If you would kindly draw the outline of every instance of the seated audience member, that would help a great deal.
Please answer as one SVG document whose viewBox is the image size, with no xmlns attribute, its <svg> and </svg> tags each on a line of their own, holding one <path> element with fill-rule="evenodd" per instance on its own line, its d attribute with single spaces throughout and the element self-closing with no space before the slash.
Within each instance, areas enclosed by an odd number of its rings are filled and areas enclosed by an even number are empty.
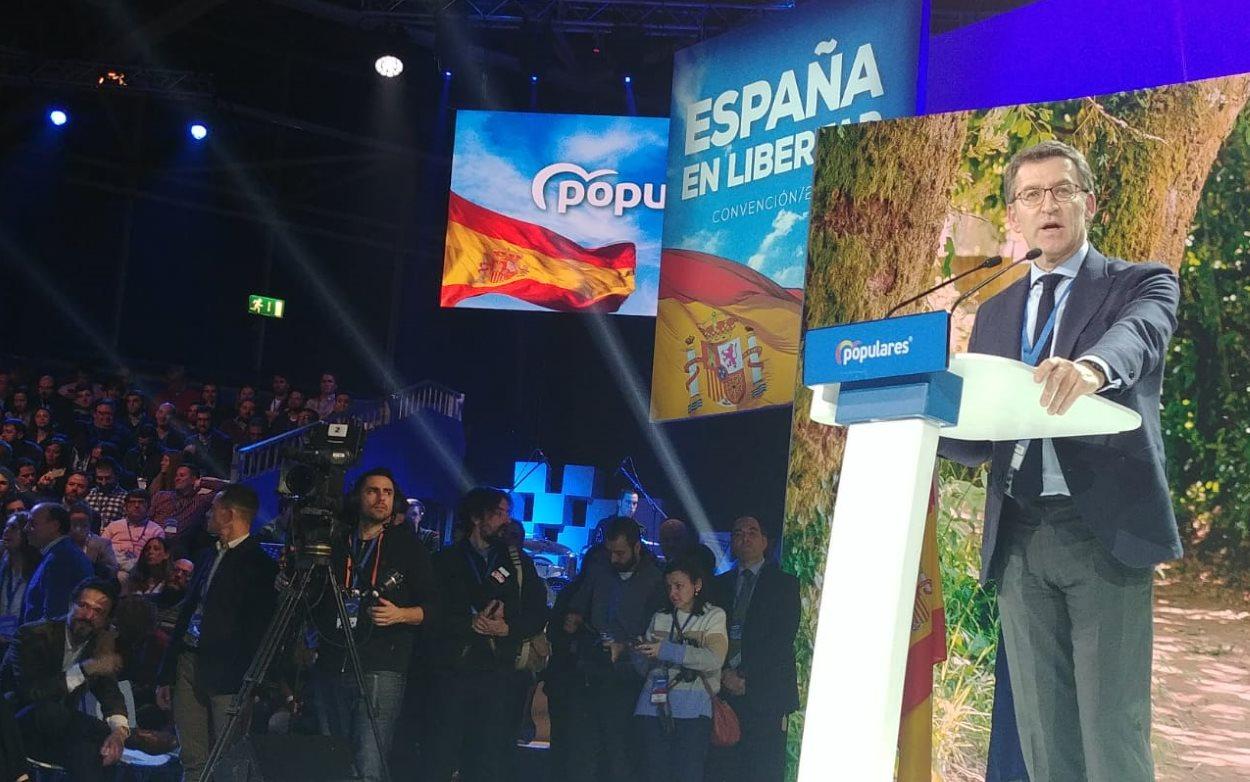
<svg viewBox="0 0 1250 782">
<path fill-rule="evenodd" d="M 185 442 L 184 434 L 180 431 L 176 407 L 171 403 L 166 402 L 161 404 L 157 407 L 154 415 L 155 433 L 157 443 L 163 450 L 180 450 Z"/>
<path fill-rule="evenodd" d="M 244 445 L 260 442 L 268 437 L 268 425 L 263 417 L 257 416 L 249 420 L 246 436 L 239 444 Z"/>
<path fill-rule="evenodd" d="M 49 440 L 57 434 L 54 414 L 48 407 L 39 407 L 34 410 L 32 417 L 32 423 L 28 430 L 28 439 L 43 448 Z"/>
<path fill-rule="evenodd" d="M 37 444 L 27 439 L 27 426 L 21 419 L 13 418 L 5 418 L 0 426 L 0 439 L 8 445 L 11 453 L 11 459 L 26 458 L 37 459 L 41 450 Z"/>
<path fill-rule="evenodd" d="M 337 383 L 336 376 L 329 372 L 323 372 L 320 378 L 318 395 L 309 398 L 305 403 L 305 408 L 317 413 L 318 419 L 324 419 L 333 412 L 337 393 Z"/>
<path fill-rule="evenodd" d="M 43 449 L 43 458 L 36 483 L 36 489 L 39 494 L 51 498 L 59 498 L 63 496 L 68 476 L 71 466 L 69 462 L 68 445 L 64 439 L 58 436 L 52 438 L 45 443 Z M 86 491 L 84 487 L 84 497 Z"/>
<path fill-rule="evenodd" d="M 146 425 L 154 425 L 154 421 L 148 413 L 147 401 L 140 390 L 131 389 L 122 397 L 122 410 L 118 423 L 123 429 L 132 434 L 137 432 L 140 428 Z"/>
<path fill-rule="evenodd" d="M 149 497 L 143 490 L 132 490 L 127 495 L 125 506 L 125 516 L 107 525 L 102 532 L 102 536 L 111 546 L 120 569 L 120 577 L 123 583 L 129 579 L 139 561 L 145 545 L 151 538 L 163 538 L 165 533 L 163 528 L 149 517 Z"/>
<path fill-rule="evenodd" d="M 149 595 L 160 593 L 168 580 L 173 565 L 165 539 L 158 537 L 148 539 L 141 550 L 140 557 L 125 584 L 125 592 L 127 596 L 132 594 Z"/>
<path fill-rule="evenodd" d="M 279 372 L 272 375 L 271 390 L 264 414 L 271 427 L 285 409 L 290 390 L 290 386 L 287 377 Z"/>
<path fill-rule="evenodd" d="M 158 703 L 162 708 L 172 705 L 187 782 L 200 781 L 211 745 L 228 720 L 227 711 L 258 648 L 273 613 L 277 595 L 274 585 L 278 567 L 249 532 L 260 503 L 254 490 L 242 484 L 228 484 L 214 496 L 208 528 L 219 544 L 199 562 L 161 670 Z M 246 734 L 246 721 L 234 737 Z"/>
<path fill-rule="evenodd" d="M 109 779 L 104 769 L 118 763 L 130 733 L 125 702 L 116 680 L 122 664 L 109 623 L 117 595 L 117 583 L 92 577 L 78 582 L 70 591 L 70 614 L 22 625 L 6 653 L 3 666 L 3 681 L 13 688 L 18 725 L 27 754 L 34 759 L 62 766 L 73 782 L 91 782 Z M 78 708 L 86 691 L 94 695 L 107 719 L 101 720 Z"/>
<path fill-rule="evenodd" d="M 126 471 L 134 475 L 139 488 L 147 488 L 161 469 L 162 450 L 155 437 L 155 429 L 153 425 L 144 423 L 135 432 L 135 444 L 126 454 L 123 461 L 123 466 Z"/>
<path fill-rule="evenodd" d="M 153 495 L 150 512 L 152 518 L 164 525 L 165 537 L 170 549 L 177 555 L 189 555 L 194 559 L 195 555 L 212 544 L 205 531 L 206 517 L 214 496 L 208 487 L 218 485 L 222 482 L 203 478 L 201 468 L 193 463 L 184 462 L 175 470 L 173 490 L 161 491 Z"/>
<path fill-rule="evenodd" d="M 167 449 L 162 451 L 159 461 L 159 467 L 157 473 L 149 483 L 147 490 L 149 496 L 154 497 L 158 492 L 173 490 L 176 472 L 183 462 L 183 452 L 179 450 L 171 450 Z"/>
<path fill-rule="evenodd" d="M 118 679 L 131 682 L 137 720 L 140 728 L 167 732 L 167 742 L 172 746 L 174 742 L 169 715 L 156 705 L 156 690 L 160 666 L 169 644 L 169 634 L 158 627 L 157 611 L 150 601 L 141 596 L 121 598 L 114 613 L 114 626 L 117 632 L 117 650 L 122 657 L 123 665 Z"/>
<path fill-rule="evenodd" d="M 716 556 L 708 546 L 700 542 L 696 533 L 684 520 L 676 518 L 668 518 L 660 525 L 658 538 L 666 564 L 683 559 L 693 559 L 702 569 L 702 576 L 710 585 L 710 580 L 716 571 Z"/>
<path fill-rule="evenodd" d="M 229 475 L 234 445 L 227 436 L 213 426 L 213 415 L 211 410 L 202 405 L 194 415 L 194 431 L 189 435 L 183 451 L 193 454 L 198 462 L 205 467 L 206 472 L 215 477 L 223 478 Z"/>
<path fill-rule="evenodd" d="M 194 573 L 194 564 L 185 558 L 174 561 L 164 587 L 159 593 L 144 596 L 157 607 L 158 625 L 167 632 L 172 632 L 186 597 L 187 590 Z"/>
<path fill-rule="evenodd" d="M 105 525 L 125 515 L 125 503 L 127 492 L 119 483 L 117 463 L 111 458 L 103 456 L 94 466 L 94 483 L 84 499 L 96 512 L 99 523 Z"/>
<path fill-rule="evenodd" d="M 69 511 L 63 506 L 48 502 L 41 502 L 32 509 L 26 525 L 27 536 L 31 544 L 41 551 L 42 559 L 28 583 L 21 623 L 33 622 L 63 617 L 70 608 L 70 598 L 75 586 L 86 579 L 94 577 L 93 565 L 69 537 L 71 523 Z"/>
<path fill-rule="evenodd" d="M 257 416 L 257 404 L 254 399 L 244 398 L 237 401 L 235 411 L 235 416 L 221 425 L 221 430 L 233 443 L 242 444 L 247 442 L 248 427 L 252 419 Z"/>
<path fill-rule="evenodd" d="M 291 388 L 281 412 L 271 424 L 270 433 L 275 434 L 297 428 L 300 415 L 305 405 L 305 398 L 302 390 Z"/>
<path fill-rule="evenodd" d="M 665 579 L 670 606 L 654 615 L 644 641 L 634 646 L 635 658 L 645 675 L 645 682 L 637 697 L 635 712 L 640 720 L 649 780 L 702 780 L 711 731 L 711 696 L 720 690 L 720 674 L 728 647 L 724 610 L 707 602 L 703 591 L 704 581 L 699 575 L 702 566 L 689 560 L 667 564 Z"/>
<path fill-rule="evenodd" d="M 71 521 L 70 538 L 88 558 L 97 576 L 103 578 L 117 578 L 118 564 L 111 545 L 105 539 L 91 531 L 95 524 L 95 510 L 85 503 L 75 503 L 69 510 Z"/>
<path fill-rule="evenodd" d="M 334 404 L 330 412 L 327 416 L 323 416 L 324 420 L 337 423 L 340 422 L 347 422 L 351 420 L 351 407 L 352 401 L 351 397 L 348 393 L 339 391 L 335 396 Z"/>
<path fill-rule="evenodd" d="M 743 738 L 735 747 L 712 749 L 709 778 L 720 782 L 780 782 L 784 777 L 786 757 L 786 719 L 799 706 L 794 651 L 800 613 L 800 600 L 797 580 L 765 557 L 770 540 L 756 517 L 744 516 L 733 522 L 731 548 L 736 567 L 718 577 L 712 587 L 712 599 L 724 608 L 729 617 L 729 649 L 722 675 L 722 696 L 738 716 Z"/>
<path fill-rule="evenodd" d="M 21 618 L 28 583 L 40 561 L 40 551 L 29 543 L 24 527 L 29 518 L 29 513 L 19 512 L 8 516 L 3 531 L 3 554 L 0 558 L 0 645 L 6 645 L 15 634 Z"/>
<path fill-rule="evenodd" d="M 0 466 L 0 502 L 7 501 L 9 497 L 17 495 L 17 481 L 16 474 L 9 468 L 4 466 Z"/>
<path fill-rule="evenodd" d="M 29 459 L 16 459 L 13 464 L 12 470 L 14 477 L 14 487 L 17 493 L 29 494 L 36 491 L 36 483 L 38 475 L 36 463 Z"/>
<path fill-rule="evenodd" d="M 5 416 L 20 420 L 29 431 L 33 421 L 33 412 L 28 391 L 23 387 L 15 389 L 4 408 Z"/>
<path fill-rule="evenodd" d="M 13 513 L 27 511 L 35 505 L 38 499 L 35 495 L 12 494 L 0 504 L 0 517 L 6 518 Z"/>
</svg>

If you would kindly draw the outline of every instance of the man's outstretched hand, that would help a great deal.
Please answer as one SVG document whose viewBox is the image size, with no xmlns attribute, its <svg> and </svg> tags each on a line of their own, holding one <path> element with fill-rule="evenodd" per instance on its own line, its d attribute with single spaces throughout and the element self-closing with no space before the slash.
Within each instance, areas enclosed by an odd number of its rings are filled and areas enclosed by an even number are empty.
<svg viewBox="0 0 1250 782">
<path fill-rule="evenodd" d="M 1095 393 L 1105 385 L 1107 381 L 1100 368 L 1088 361 L 1074 362 L 1068 359 L 1055 357 L 1047 359 L 1036 366 L 1033 376 L 1035 382 L 1044 383 L 1040 403 L 1050 415 L 1061 415 L 1067 412 L 1079 397 Z"/>
</svg>

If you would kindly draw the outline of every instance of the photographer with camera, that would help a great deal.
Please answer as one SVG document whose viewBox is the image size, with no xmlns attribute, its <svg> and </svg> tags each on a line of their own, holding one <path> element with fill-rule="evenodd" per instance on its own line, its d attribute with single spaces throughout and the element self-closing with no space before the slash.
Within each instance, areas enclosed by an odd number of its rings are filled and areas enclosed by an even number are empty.
<svg viewBox="0 0 1250 782">
<path fill-rule="evenodd" d="M 344 589 L 344 601 L 351 621 L 369 700 L 376 714 L 383 753 L 389 752 L 396 722 L 400 714 L 410 660 L 421 633 L 417 628 L 436 617 L 438 586 L 429 554 L 403 515 L 407 505 L 389 469 L 373 468 L 360 475 L 343 503 L 350 531 L 345 545 L 334 545 L 330 571 Z M 331 595 L 325 592 L 314 609 L 319 638 L 315 668 L 317 703 L 323 733 L 352 740 L 356 768 L 362 780 L 382 779 L 382 759 L 369 720 L 369 712 L 347 658 L 345 639 Z"/>
<path fill-rule="evenodd" d="M 510 778 L 517 716 L 509 713 L 507 693 L 523 642 L 542 631 L 546 618 L 546 594 L 531 559 L 517 547 L 505 544 L 500 533 L 510 520 L 512 505 L 507 493 L 497 488 L 480 487 L 470 490 L 459 502 L 455 515 L 460 541 L 435 555 L 434 564 L 443 595 L 443 610 L 431 629 L 431 652 L 434 674 L 424 762 L 430 782 L 448 782 L 458 767 L 462 782 L 493 782 Z"/>
</svg>

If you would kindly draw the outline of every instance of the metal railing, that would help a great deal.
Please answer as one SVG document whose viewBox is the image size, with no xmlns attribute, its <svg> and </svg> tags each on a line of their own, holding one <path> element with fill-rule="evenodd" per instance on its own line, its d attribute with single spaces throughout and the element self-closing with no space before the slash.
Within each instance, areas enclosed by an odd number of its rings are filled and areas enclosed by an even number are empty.
<svg viewBox="0 0 1250 782">
<path fill-rule="evenodd" d="M 404 420 L 423 410 L 434 412 L 455 420 L 462 420 L 464 394 L 430 381 L 425 381 L 398 391 L 381 401 L 362 402 L 349 413 L 350 422 L 361 424 L 368 430 Z M 308 431 L 319 424 L 316 423 L 284 432 L 261 441 L 234 449 L 231 467 L 231 481 L 238 481 L 258 476 L 279 468 L 288 448 L 299 443 Z"/>
</svg>

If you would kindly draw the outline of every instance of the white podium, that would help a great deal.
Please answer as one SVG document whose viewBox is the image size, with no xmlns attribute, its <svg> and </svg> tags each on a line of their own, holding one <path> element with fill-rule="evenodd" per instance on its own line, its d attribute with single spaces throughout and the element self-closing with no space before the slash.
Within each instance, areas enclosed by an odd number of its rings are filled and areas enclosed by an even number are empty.
<svg viewBox="0 0 1250 782">
<path fill-rule="evenodd" d="M 815 391 L 809 415 L 819 423 L 849 427 L 823 579 L 798 778 L 802 782 L 886 782 L 893 780 L 904 675 L 928 497 L 939 437 L 997 441 L 1114 433 L 1137 428 L 1140 415 L 1098 396 L 1081 397 L 1064 416 L 1050 416 L 1040 404 L 1042 386 L 1032 380 L 1033 369 L 1019 361 L 979 354 L 957 354 L 944 369 L 947 333 L 924 320 L 930 314 L 809 331 L 806 354 L 805 383 Z M 875 333 L 892 328 L 883 339 L 896 344 L 924 339 L 906 331 L 916 327 L 935 330 L 929 364 L 899 361 L 893 373 L 846 382 L 809 382 L 835 378 Z M 847 329 L 871 327 L 864 339 L 847 338 Z M 836 345 L 834 357 L 813 354 Z M 812 339 L 820 331 L 831 331 L 827 338 Z"/>
</svg>

